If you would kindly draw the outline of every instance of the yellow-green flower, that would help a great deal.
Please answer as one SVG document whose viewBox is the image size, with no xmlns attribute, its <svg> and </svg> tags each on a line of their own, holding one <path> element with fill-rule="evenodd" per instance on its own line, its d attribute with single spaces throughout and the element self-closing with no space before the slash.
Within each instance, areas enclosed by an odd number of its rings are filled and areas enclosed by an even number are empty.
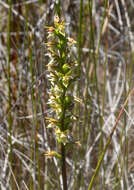
<svg viewBox="0 0 134 190">
<path fill-rule="evenodd" d="M 43 154 L 48 158 L 51 158 L 56 157 L 61 158 L 61 155 L 58 153 L 54 151 L 48 151 Z"/>
</svg>

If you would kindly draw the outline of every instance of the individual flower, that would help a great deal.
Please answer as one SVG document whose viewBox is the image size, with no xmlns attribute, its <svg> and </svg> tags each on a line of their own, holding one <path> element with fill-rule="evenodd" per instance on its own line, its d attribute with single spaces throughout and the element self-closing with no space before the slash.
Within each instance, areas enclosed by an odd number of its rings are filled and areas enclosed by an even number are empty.
<svg viewBox="0 0 134 190">
<path fill-rule="evenodd" d="M 68 37 L 68 41 L 72 44 L 76 44 L 77 42 L 72 38 Z"/>
<path fill-rule="evenodd" d="M 48 41 L 50 42 L 44 43 L 49 47 L 55 46 L 55 43 L 52 41 Z"/>
<path fill-rule="evenodd" d="M 48 158 L 57 157 L 57 158 L 61 158 L 61 155 L 54 151 L 48 151 L 43 154 Z"/>
<path fill-rule="evenodd" d="M 55 25 L 57 23 L 59 23 L 59 19 L 58 15 L 55 15 L 54 17 L 54 21 Z"/>
</svg>

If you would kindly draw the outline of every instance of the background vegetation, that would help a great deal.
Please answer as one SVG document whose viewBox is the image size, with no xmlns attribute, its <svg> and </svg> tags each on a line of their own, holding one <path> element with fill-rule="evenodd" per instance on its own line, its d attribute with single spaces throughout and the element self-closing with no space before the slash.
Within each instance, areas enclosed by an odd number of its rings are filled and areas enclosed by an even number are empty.
<svg viewBox="0 0 134 190">
<path fill-rule="evenodd" d="M 129 92 L 133 87 L 134 55 L 134 36 L 133 32 L 134 26 L 133 16 L 134 4 L 133 0 L 79 0 L 18 0 L 0 0 L 0 189 L 5 190 L 23 190 L 62 189 L 62 181 L 60 165 L 59 161 L 55 158 L 49 159 L 43 154 L 50 150 L 57 150 L 57 145 L 53 131 L 47 128 L 45 117 L 51 115 L 48 103 L 48 91 L 50 88 L 47 75 L 48 75 L 47 66 L 49 59 L 47 55 L 48 52 L 45 43 L 47 40 L 47 33 L 43 26 L 52 26 L 55 11 L 65 19 L 67 35 L 77 41 L 77 45 L 72 50 L 73 55 L 78 64 L 78 73 L 79 79 L 72 90 L 72 94 L 81 99 L 82 103 L 76 104 L 74 108 L 74 113 L 78 120 L 72 124 L 72 136 L 81 143 L 81 146 L 73 146 L 69 151 L 66 158 L 67 172 L 67 181 L 69 190 L 87 190 L 101 154 L 102 153 L 122 106 L 126 99 Z M 117 125 L 99 170 L 94 181 L 92 189 L 115 190 L 134 189 L 134 163 L 133 159 L 134 155 L 133 146 L 134 141 L 133 116 L 133 95 L 131 95 L 126 105 L 123 109 L 123 114 Z"/>
</svg>

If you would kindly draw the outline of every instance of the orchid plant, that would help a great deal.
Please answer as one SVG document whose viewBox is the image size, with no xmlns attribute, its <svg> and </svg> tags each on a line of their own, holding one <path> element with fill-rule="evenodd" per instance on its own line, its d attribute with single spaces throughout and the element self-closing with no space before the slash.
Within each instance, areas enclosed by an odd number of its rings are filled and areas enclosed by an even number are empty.
<svg viewBox="0 0 134 190">
<path fill-rule="evenodd" d="M 52 109 L 52 110 L 55 114 L 54 118 L 46 117 L 46 120 L 48 120 L 48 128 L 53 128 L 55 133 L 56 138 L 58 143 L 61 144 L 61 153 L 53 152 L 55 151 L 50 151 L 45 153 L 46 156 L 51 157 L 56 156 L 57 158 L 61 158 L 64 163 L 65 161 L 65 151 L 68 144 L 79 144 L 79 142 L 74 140 L 70 135 L 71 134 L 72 122 L 76 119 L 73 114 L 73 108 L 76 98 L 71 95 L 70 88 L 72 84 L 77 78 L 76 71 L 77 67 L 77 63 L 72 59 L 71 53 L 71 49 L 74 44 L 76 44 L 76 41 L 71 38 L 67 37 L 65 31 L 65 26 L 64 19 L 60 20 L 57 14 L 54 18 L 54 26 L 48 26 L 46 27 L 48 34 L 48 41 L 46 45 L 48 49 L 48 55 L 50 59 L 50 61 L 47 66 L 48 68 L 48 78 L 50 82 L 49 98 L 48 103 Z"/>
</svg>

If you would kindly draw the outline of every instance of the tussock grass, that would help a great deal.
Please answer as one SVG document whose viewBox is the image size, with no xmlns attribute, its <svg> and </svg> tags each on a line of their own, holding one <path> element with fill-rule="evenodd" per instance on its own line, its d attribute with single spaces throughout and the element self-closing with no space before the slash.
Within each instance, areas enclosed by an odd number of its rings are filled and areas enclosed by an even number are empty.
<svg viewBox="0 0 134 190">
<path fill-rule="evenodd" d="M 71 134 L 76 141 L 80 141 L 81 146 L 73 146 L 67 149 L 64 162 L 66 163 L 66 177 L 67 189 L 80 189 L 84 190 L 91 189 L 133 189 L 133 142 L 133 94 L 127 95 L 133 91 L 133 61 L 134 57 L 133 16 L 133 11 L 134 5 L 132 1 L 111 1 L 107 0 L 103 1 L 88 1 L 84 0 L 68 1 L 46 1 L 42 0 L 20 1 L 6 1 L 4 0 L 0 2 L 0 104 L 0 148 L 0 189 L 4 190 L 13 189 L 63 189 L 63 180 L 60 159 L 56 157 L 49 159 L 43 154 L 47 151 L 54 150 L 60 158 L 60 144 L 56 141 L 54 129 L 47 129 L 48 121 L 46 118 L 55 118 L 50 107 L 47 103 L 49 99 L 50 85 L 47 67 L 49 59 L 46 55 L 49 52 L 46 46 L 47 38 L 47 33 L 43 26 L 53 26 L 53 20 L 55 13 L 59 13 L 60 17 L 64 17 L 67 36 L 76 40 L 78 44 L 70 50 L 73 59 L 77 61 L 78 69 L 75 74 L 79 76 L 77 80 L 70 88 L 70 95 L 80 101 L 74 105 L 73 114 L 76 120 L 71 122 Z"/>
</svg>

